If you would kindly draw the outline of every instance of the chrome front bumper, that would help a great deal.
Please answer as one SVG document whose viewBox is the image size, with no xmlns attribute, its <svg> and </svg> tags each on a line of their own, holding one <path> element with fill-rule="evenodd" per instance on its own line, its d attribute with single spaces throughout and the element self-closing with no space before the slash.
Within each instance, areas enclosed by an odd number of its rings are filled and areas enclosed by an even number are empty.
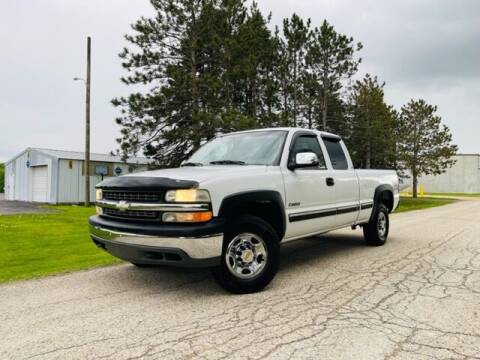
<svg viewBox="0 0 480 360">
<path fill-rule="evenodd" d="M 168 237 L 149 235 L 142 235 L 111 230 L 90 224 L 90 233 L 94 239 L 100 240 L 119 245 L 138 246 L 144 248 L 159 249 L 166 250 L 170 249 L 176 252 L 179 250 L 183 252 L 190 258 L 194 260 L 200 260 L 220 257 L 222 253 L 223 238 L 223 234 L 217 234 L 199 237 Z"/>
</svg>

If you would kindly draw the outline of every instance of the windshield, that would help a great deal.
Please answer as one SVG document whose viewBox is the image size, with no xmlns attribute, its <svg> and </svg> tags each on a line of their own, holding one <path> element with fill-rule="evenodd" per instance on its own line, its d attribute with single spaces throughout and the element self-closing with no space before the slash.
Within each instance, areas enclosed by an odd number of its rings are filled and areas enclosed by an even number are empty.
<svg viewBox="0 0 480 360">
<path fill-rule="evenodd" d="M 287 132 L 283 131 L 258 131 L 228 135 L 214 139 L 203 146 L 196 152 L 192 156 L 184 165 L 206 165 L 210 164 L 219 165 L 278 165 L 278 163 Z"/>
</svg>

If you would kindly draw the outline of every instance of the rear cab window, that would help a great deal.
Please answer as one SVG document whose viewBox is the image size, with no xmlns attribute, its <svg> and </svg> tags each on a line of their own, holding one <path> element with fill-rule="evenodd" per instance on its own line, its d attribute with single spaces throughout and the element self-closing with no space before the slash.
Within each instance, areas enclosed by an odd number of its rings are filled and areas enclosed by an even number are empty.
<svg viewBox="0 0 480 360">
<path fill-rule="evenodd" d="M 332 165 L 333 169 L 338 170 L 348 170 L 349 168 L 347 158 L 343 149 L 341 145 L 341 138 L 325 137 L 321 137 L 324 143 Z"/>
</svg>

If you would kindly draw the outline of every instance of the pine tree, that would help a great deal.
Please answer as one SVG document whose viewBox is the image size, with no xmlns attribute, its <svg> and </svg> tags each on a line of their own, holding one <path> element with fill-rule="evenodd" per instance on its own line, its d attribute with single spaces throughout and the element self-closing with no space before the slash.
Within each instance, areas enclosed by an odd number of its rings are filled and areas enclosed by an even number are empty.
<svg viewBox="0 0 480 360">
<path fill-rule="evenodd" d="M 128 85 L 142 85 L 149 88 L 144 93 L 136 92 L 127 97 L 116 98 L 111 102 L 120 108 L 121 115 L 116 122 L 122 126 L 119 142 L 123 154 L 131 154 L 142 150 L 146 156 L 153 157 L 161 165 L 177 165 L 199 147 L 202 142 L 214 137 L 217 133 L 256 126 L 256 118 L 263 108 L 266 89 L 270 85 L 263 79 L 271 69 L 272 56 L 268 52 L 274 53 L 273 40 L 261 13 L 253 6 L 249 15 L 243 0 L 151 0 L 157 15 L 153 18 L 142 18 L 132 26 L 133 34 L 125 37 L 132 46 L 119 54 L 129 75 L 122 79 Z M 245 52 L 246 47 L 258 46 Z M 270 104 L 274 97 L 268 94 Z M 248 37 L 255 33 L 255 38 Z"/>
<path fill-rule="evenodd" d="M 321 84 L 322 89 L 320 97 L 321 111 L 321 123 L 317 125 L 324 130 L 330 129 L 328 121 L 331 117 L 330 104 L 332 99 L 339 99 L 338 93 L 342 87 L 342 82 L 346 79 L 350 79 L 356 72 L 361 59 L 355 57 L 355 52 L 361 50 L 362 44 L 360 43 L 354 44 L 353 38 L 336 32 L 333 26 L 332 27 L 325 19 L 322 26 L 314 29 L 310 40 L 307 58 L 309 67 L 313 73 L 317 74 Z"/>
<path fill-rule="evenodd" d="M 274 41 L 276 50 L 275 57 L 274 77 L 278 84 L 278 96 L 280 99 L 280 104 L 279 108 L 280 112 L 280 126 L 290 126 L 290 97 L 291 89 L 290 82 L 289 57 L 285 40 L 281 37 L 279 28 L 277 26 L 275 29 Z"/>
<path fill-rule="evenodd" d="M 396 129 L 396 124 L 393 109 L 385 103 L 383 90 L 385 83 L 380 83 L 376 77 L 372 77 L 368 74 L 361 80 L 356 81 L 353 87 L 349 103 L 349 110 L 350 136 L 347 136 L 347 141 L 352 158 L 356 167 L 361 168 L 391 168 L 395 166 L 395 138 L 393 135 Z"/>
<path fill-rule="evenodd" d="M 201 65 L 200 38 L 206 30 L 201 28 L 201 13 L 203 9 L 203 1 L 195 0 L 152 0 L 151 2 L 156 12 L 155 18 L 142 18 L 132 25 L 133 35 L 126 35 L 126 41 L 135 46 L 133 50 L 125 47 L 120 56 L 123 60 L 122 64 L 129 74 L 121 80 L 128 85 L 146 85 L 150 89 L 143 93 L 138 92 L 130 95 L 112 100 L 112 104 L 121 108 L 121 117 L 117 118 L 117 123 L 122 126 L 121 132 L 122 136 L 118 141 L 124 154 L 137 152 L 142 148 L 145 155 L 153 157 L 161 164 L 167 165 L 170 159 L 178 159 L 178 156 L 189 152 L 201 142 L 203 132 L 199 132 L 205 122 L 209 122 L 208 113 L 202 106 L 200 84 Z"/>
<path fill-rule="evenodd" d="M 302 102 L 301 110 L 302 108 L 302 116 L 305 120 L 304 126 L 306 126 L 310 129 L 314 128 L 316 123 L 315 119 L 321 110 L 319 101 L 321 90 L 320 82 L 318 78 L 315 73 L 311 73 L 305 69 L 302 73 L 301 78 L 302 89 L 303 87 L 301 103 Z"/>
<path fill-rule="evenodd" d="M 121 111 L 116 123 L 121 124 L 120 152 L 125 156 L 141 152 L 157 161 L 159 166 L 175 166 L 185 159 L 204 142 L 222 132 L 270 126 L 304 126 L 329 130 L 341 134 L 349 145 L 355 162 L 362 167 L 397 167 L 407 163 L 415 175 L 438 172 L 452 163 L 447 159 L 455 147 L 449 145 L 451 138 L 447 130 L 443 129 L 436 138 L 430 133 L 424 135 L 432 146 L 428 151 L 415 151 L 414 161 L 408 158 L 408 146 L 413 143 L 411 114 L 418 109 L 433 127 L 437 118 L 424 103 L 414 102 L 403 108 L 401 116 L 384 103 L 383 86 L 376 78 L 367 77 L 355 83 L 348 104 L 344 100 L 344 84 L 357 70 L 360 60 L 355 54 L 363 45 L 354 43 L 352 38 L 338 33 L 325 20 L 321 27 L 310 31 L 310 20 L 304 20 L 295 14 L 284 20 L 282 32 L 277 27 L 273 35 L 268 27 L 270 16 L 265 18 L 254 2 L 248 9 L 245 0 L 150 0 L 157 14 L 152 18 L 142 18 L 132 25 L 132 33 L 125 36 L 129 44 L 120 55 L 128 75 L 121 79 L 126 84 L 142 90 L 111 101 Z M 426 141 L 417 139 L 415 150 Z M 439 166 L 431 164 L 430 159 L 438 160 Z M 402 142 L 396 143 L 394 137 L 403 138 Z M 428 158 L 417 161 L 422 155 Z"/>
<path fill-rule="evenodd" d="M 278 106 L 278 88 L 274 73 L 276 61 L 276 45 L 271 33 L 267 26 L 269 19 L 265 19 L 255 3 L 253 3 L 244 21 L 239 27 L 237 32 L 232 36 L 231 47 L 233 67 L 227 72 L 234 91 L 230 100 L 238 113 L 248 117 L 250 126 L 271 126 L 277 122 L 275 110 Z"/>
<path fill-rule="evenodd" d="M 423 99 L 418 100 L 412 100 L 406 105 L 402 107 L 399 122 L 399 132 L 398 151 L 400 158 L 404 163 L 407 168 L 411 170 L 413 193 L 413 197 L 417 197 L 417 191 L 418 177 L 425 175 L 432 174 L 437 175 L 443 173 L 446 169 L 454 164 L 455 160 L 451 158 L 458 150 L 457 146 L 452 144 L 452 136 L 447 126 L 441 124 L 441 117 L 436 115 L 437 107 L 432 105 L 427 104 Z"/>
<path fill-rule="evenodd" d="M 304 22 L 295 12 L 290 19 L 283 19 L 283 34 L 285 42 L 282 50 L 286 52 L 285 57 L 287 66 L 285 75 L 289 85 L 288 89 L 292 104 L 292 125 L 295 127 L 298 123 L 298 110 L 301 88 L 301 76 L 305 63 L 305 56 L 310 34 L 310 19 L 308 19 Z"/>
</svg>

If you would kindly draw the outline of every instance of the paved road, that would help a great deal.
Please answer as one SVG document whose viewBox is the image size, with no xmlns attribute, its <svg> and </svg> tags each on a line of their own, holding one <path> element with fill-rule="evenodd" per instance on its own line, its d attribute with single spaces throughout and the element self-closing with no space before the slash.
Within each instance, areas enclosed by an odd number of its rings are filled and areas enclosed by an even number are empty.
<svg viewBox="0 0 480 360">
<path fill-rule="evenodd" d="M 480 358 L 480 201 L 466 201 L 421 212 L 414 212 L 395 215 L 392 220 L 391 236 L 386 247 L 370 248 L 363 245 L 360 231 L 340 231 L 321 238 L 297 242 L 283 249 L 284 259 L 280 273 L 265 292 L 234 297 L 219 289 L 206 271 L 163 269 L 137 269 L 128 264 L 38 280 L 0 286 L 0 359 L 176 359 L 221 359 L 225 358 L 276 359 L 292 358 L 313 359 L 449 359 Z"/>
</svg>

